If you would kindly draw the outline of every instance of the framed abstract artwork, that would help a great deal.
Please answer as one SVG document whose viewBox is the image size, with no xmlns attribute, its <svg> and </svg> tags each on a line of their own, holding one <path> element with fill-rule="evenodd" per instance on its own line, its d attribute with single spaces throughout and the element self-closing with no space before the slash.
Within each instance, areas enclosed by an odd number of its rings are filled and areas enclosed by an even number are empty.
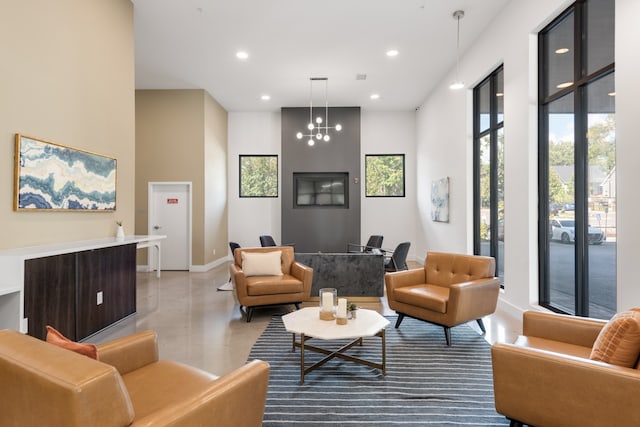
<svg viewBox="0 0 640 427">
<path fill-rule="evenodd" d="M 436 222 L 449 222 L 449 178 L 445 177 L 432 182 L 431 191 L 431 219 Z"/>
<path fill-rule="evenodd" d="M 111 158 L 16 133 L 15 142 L 14 192 L 14 211 L 62 211 L 107 212 L 116 210 L 116 159 Z"/>
</svg>

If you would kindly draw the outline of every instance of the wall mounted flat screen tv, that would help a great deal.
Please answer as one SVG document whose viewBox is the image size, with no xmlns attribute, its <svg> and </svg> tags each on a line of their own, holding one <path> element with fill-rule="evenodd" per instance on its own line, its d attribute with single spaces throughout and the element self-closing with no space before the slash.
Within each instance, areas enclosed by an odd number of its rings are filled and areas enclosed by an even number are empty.
<svg viewBox="0 0 640 427">
<path fill-rule="evenodd" d="M 328 172 L 326 173 L 293 173 L 294 183 L 293 187 L 294 193 L 294 208 L 330 207 L 348 209 L 348 172 Z"/>
</svg>

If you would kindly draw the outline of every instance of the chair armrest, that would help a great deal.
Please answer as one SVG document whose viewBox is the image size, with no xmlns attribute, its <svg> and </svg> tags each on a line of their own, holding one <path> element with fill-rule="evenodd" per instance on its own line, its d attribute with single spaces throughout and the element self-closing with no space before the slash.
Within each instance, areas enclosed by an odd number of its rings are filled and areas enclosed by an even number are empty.
<svg viewBox="0 0 640 427">
<path fill-rule="evenodd" d="M 299 262 L 294 261 L 291 265 L 291 275 L 302 281 L 303 281 L 303 293 L 310 295 L 311 288 L 312 284 L 313 270 L 314 269 Z"/>
<path fill-rule="evenodd" d="M 497 278 L 484 278 L 470 281 L 453 284 L 449 286 L 450 291 L 447 312 L 454 314 L 453 324 L 457 324 L 477 319 L 495 312 L 500 288 L 500 280 Z"/>
<path fill-rule="evenodd" d="M 421 266 L 421 268 L 392 272 L 385 273 L 384 277 L 387 293 L 387 298 L 393 298 L 393 291 L 398 288 L 408 286 L 425 283 L 426 277 L 425 270 Z"/>
<path fill-rule="evenodd" d="M 637 391 L 640 386 L 640 371 L 538 349 L 526 348 L 512 344 L 500 343 L 492 346 L 492 357 L 496 411 L 508 417 L 532 425 L 575 426 L 640 425 L 640 413 L 637 409 Z"/>
<path fill-rule="evenodd" d="M 603 326 L 607 323 L 605 320 L 586 318 L 552 313 L 548 313 L 533 311 L 528 311 L 523 314 L 523 335 L 537 337 L 587 347 L 592 347 Z"/>
<path fill-rule="evenodd" d="M 350 252 L 350 248 L 352 247 L 359 248 L 359 251 L 357 252 L 360 252 L 364 250 L 365 246 L 359 244 L 349 243 L 347 245 L 347 252 Z"/>
<path fill-rule="evenodd" d="M 230 275 L 238 300 L 242 305 L 244 300 L 247 296 L 247 289 L 246 278 L 243 271 L 239 266 L 235 264 L 231 264 L 229 267 Z"/>
<path fill-rule="evenodd" d="M 157 333 L 150 331 L 143 331 L 134 334 L 97 345 L 98 357 L 100 361 L 115 367 L 121 375 L 135 370 L 154 362 L 158 361 Z"/>
<path fill-rule="evenodd" d="M 258 427 L 262 426 L 269 376 L 269 366 L 267 362 L 254 360 L 245 365 L 219 378 L 211 383 L 208 388 L 198 394 L 164 407 L 160 410 L 134 422 L 131 427 L 152 425 L 156 426 L 199 426 L 212 425 L 242 427 Z"/>
</svg>

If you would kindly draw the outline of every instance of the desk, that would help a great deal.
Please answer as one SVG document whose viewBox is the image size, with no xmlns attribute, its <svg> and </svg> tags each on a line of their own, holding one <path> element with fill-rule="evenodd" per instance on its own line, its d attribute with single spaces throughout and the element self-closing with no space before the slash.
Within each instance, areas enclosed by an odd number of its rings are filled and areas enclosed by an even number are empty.
<svg viewBox="0 0 640 427">
<path fill-rule="evenodd" d="M 337 288 L 339 297 L 362 298 L 378 298 L 384 296 L 384 256 L 380 253 L 294 253 L 297 261 L 314 269 L 311 296 L 317 297 L 320 288 Z"/>
<path fill-rule="evenodd" d="M 3 273 L 0 277 L 0 328 L 14 329 L 25 333 L 29 331 L 28 320 L 25 316 L 25 292 L 26 274 L 30 275 L 30 283 L 35 283 L 39 291 L 57 297 L 64 298 L 71 307 L 77 292 L 88 290 L 95 283 L 109 283 L 111 279 L 112 265 L 124 265 L 119 270 L 126 269 L 128 275 L 133 274 L 132 291 L 130 282 L 126 286 L 135 297 L 135 248 L 151 246 L 157 247 L 158 260 L 160 256 L 160 241 L 167 236 L 132 235 L 119 240 L 114 237 L 30 247 L 0 250 L 0 269 Z M 88 282 L 77 283 L 76 269 L 78 265 L 87 265 L 90 253 L 96 252 L 96 259 L 101 259 L 99 252 L 109 250 L 122 253 L 108 261 L 117 263 L 94 268 L 79 270 L 89 277 Z M 65 281 L 72 282 L 64 293 L 56 292 L 49 283 L 64 284 Z M 49 272 L 47 265 L 64 266 L 64 274 L 72 279 L 66 280 L 53 268 L 53 274 Z M 46 295 L 42 295 L 45 301 L 37 303 L 48 308 L 59 309 L 55 305 L 55 300 L 49 300 Z M 117 249 L 121 247 L 133 247 L 133 251 L 126 251 L 127 255 Z M 88 295 L 94 303 L 90 306 L 103 306 L 96 303 L 96 295 Z M 113 319 L 119 316 L 117 308 L 109 314 Z M 97 323 L 114 322 L 101 317 Z M 87 304 L 80 309 L 92 309 Z M 34 273 L 39 266 L 44 268 Z M 33 267 L 27 268 L 27 263 Z M 105 299 L 105 306 L 109 303 Z M 71 310 L 70 306 L 64 309 Z M 133 310 L 135 313 L 135 300 Z M 75 333 L 69 336 L 75 337 Z M 81 336 L 75 339 L 85 338 Z"/>
</svg>

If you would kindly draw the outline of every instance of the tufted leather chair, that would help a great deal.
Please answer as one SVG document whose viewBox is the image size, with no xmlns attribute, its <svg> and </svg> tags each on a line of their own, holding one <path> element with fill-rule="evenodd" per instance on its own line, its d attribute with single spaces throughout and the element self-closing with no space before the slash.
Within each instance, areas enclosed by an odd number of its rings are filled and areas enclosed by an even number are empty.
<svg viewBox="0 0 640 427">
<path fill-rule="evenodd" d="M 168 360 L 159 360 L 156 333 L 145 331 L 98 345 L 98 361 L 13 330 L 0 330 L 0 425 L 4 427 L 14 426 L 27 427 L 33 426 L 64 427 L 88 426 L 99 427 L 144 426 L 231 426 L 258 427 L 262 425 L 270 367 L 266 362 L 255 360 L 219 378 L 201 370 Z"/>
<path fill-rule="evenodd" d="M 229 267 L 236 298 L 241 310 L 246 307 L 246 321 L 250 323 L 254 307 L 288 304 L 294 304 L 298 309 L 301 302 L 309 299 L 312 285 L 313 269 L 307 266 L 295 261 L 294 250 L 290 245 L 280 247 L 239 248 L 234 251 L 234 263 Z M 242 264 L 242 254 L 246 252 L 272 252 L 281 250 L 281 265 L 282 275 L 268 276 L 246 276 L 243 271 Z"/>
<path fill-rule="evenodd" d="M 633 367 L 624 367 L 590 359 L 592 348 L 606 322 L 598 319 L 532 311 L 526 311 L 523 315 L 523 334 L 513 343 L 497 343 L 492 346 L 492 358 L 495 404 L 497 412 L 509 418 L 511 426 L 535 425 L 541 427 L 640 426 L 640 410 L 637 403 L 640 386 L 640 362 Z"/>
<path fill-rule="evenodd" d="M 428 252 L 423 267 L 404 271 L 385 273 L 385 281 L 389 306 L 399 314 L 395 327 L 398 328 L 405 316 L 411 317 L 443 326 L 447 345 L 451 345 L 450 328 L 475 319 L 482 331 L 486 332 L 481 317 L 491 314 L 495 311 L 500 287 L 500 280 L 494 276 L 495 270 L 495 259 L 490 257 L 448 253 Z"/>
</svg>

